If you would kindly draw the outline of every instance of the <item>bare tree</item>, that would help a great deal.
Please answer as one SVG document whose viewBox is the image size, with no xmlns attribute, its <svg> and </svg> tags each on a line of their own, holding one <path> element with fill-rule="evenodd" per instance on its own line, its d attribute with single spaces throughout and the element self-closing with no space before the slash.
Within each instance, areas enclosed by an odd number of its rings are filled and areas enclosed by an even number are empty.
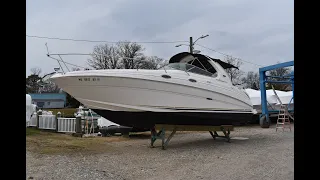
<svg viewBox="0 0 320 180">
<path fill-rule="evenodd" d="M 282 67 L 284 68 L 280 68 L 269 71 L 268 74 L 270 76 L 284 76 L 289 74 L 291 70 L 291 69 L 287 67 Z M 280 63 L 279 61 L 278 63 Z"/>
<path fill-rule="evenodd" d="M 39 75 L 32 74 L 30 75 L 26 78 L 26 93 L 38 93 L 38 92 L 40 88 L 40 86 L 38 82 L 41 80 L 41 77 L 37 76 Z"/>
<path fill-rule="evenodd" d="M 288 81 L 288 78 L 290 77 L 284 78 L 276 78 L 278 77 L 287 75 L 291 73 L 291 68 L 289 67 L 282 67 L 284 68 L 280 68 L 269 71 L 265 74 L 268 76 L 275 76 L 268 79 L 271 79 L 269 80 L 282 81 Z M 292 85 L 290 84 L 272 84 L 276 90 L 288 90 L 286 89 Z M 271 86 L 269 83 L 268 85 L 269 89 Z M 279 63 L 281 62 L 276 62 Z"/>
<path fill-rule="evenodd" d="M 72 71 L 80 71 L 80 68 L 74 67 L 72 67 Z"/>
<path fill-rule="evenodd" d="M 59 93 L 61 89 L 54 83 L 50 81 L 47 82 L 42 84 L 41 84 L 39 89 L 39 93 Z"/>
<path fill-rule="evenodd" d="M 230 69 L 226 69 L 226 71 L 229 75 L 234 86 L 235 85 L 240 85 L 241 83 L 241 77 L 244 73 L 244 72 L 238 69 L 232 68 L 228 68 Z M 230 64 L 234 65 L 234 66 L 239 68 L 242 64 L 242 62 L 241 62 L 235 58 L 231 56 L 227 56 L 225 59 L 226 62 Z"/>
<path fill-rule="evenodd" d="M 166 61 L 165 60 L 156 56 L 149 56 L 151 57 L 146 57 L 141 61 L 136 63 L 139 63 L 135 66 L 137 66 L 142 69 L 159 69 L 157 68 L 164 66 L 162 65 L 166 64 Z"/>
<path fill-rule="evenodd" d="M 249 71 L 247 74 L 247 76 L 242 78 L 242 82 L 243 82 L 245 88 L 249 88 L 253 89 L 258 90 L 260 89 L 259 74 L 257 72 Z"/>
<path fill-rule="evenodd" d="M 35 67 L 33 69 L 32 67 L 30 71 L 32 72 L 32 75 L 38 75 L 39 76 L 40 75 L 42 71 L 41 68 Z"/>
<path fill-rule="evenodd" d="M 160 66 L 162 66 L 168 62 L 156 56 L 146 57 L 143 52 L 144 50 L 143 46 L 136 43 L 126 41 L 124 42 L 119 42 L 115 45 L 107 45 L 109 44 L 99 45 L 95 46 L 93 51 L 92 58 L 88 60 L 88 64 L 92 67 L 96 69 L 133 69 L 137 68 L 144 69 L 156 69 Z"/>
<path fill-rule="evenodd" d="M 145 49 L 140 45 L 136 43 L 132 42 L 124 41 L 125 42 L 121 42 L 117 43 L 118 51 L 119 56 L 122 57 L 122 62 L 125 69 L 132 69 L 139 68 L 139 64 L 141 64 L 141 61 L 145 59 L 143 52 Z"/>
<path fill-rule="evenodd" d="M 158 69 L 162 68 L 167 65 L 169 64 L 169 60 L 163 60 L 159 65 Z"/>
<path fill-rule="evenodd" d="M 99 45 L 95 46 L 92 54 L 92 58 L 87 60 L 89 65 L 90 66 L 96 69 L 117 69 L 121 68 L 121 64 L 120 58 L 118 54 L 118 47 L 113 45 L 103 44 L 105 45 Z"/>
</svg>

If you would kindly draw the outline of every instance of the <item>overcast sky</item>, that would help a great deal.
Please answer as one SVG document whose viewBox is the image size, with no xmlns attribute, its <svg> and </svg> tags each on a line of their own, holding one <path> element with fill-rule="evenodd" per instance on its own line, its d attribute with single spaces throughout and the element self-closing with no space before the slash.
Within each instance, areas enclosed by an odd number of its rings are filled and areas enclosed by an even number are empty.
<svg viewBox="0 0 320 180">
<path fill-rule="evenodd" d="M 209 34 L 209 37 L 196 42 L 204 46 L 263 66 L 293 60 L 294 54 L 294 29 L 293 0 L 199 0 L 195 1 L 187 0 L 59 0 L 32 0 L 27 2 L 26 17 L 26 35 L 39 36 L 108 41 L 119 41 L 123 40 L 136 41 L 188 41 L 191 35 L 196 40 L 199 36 Z M 40 67 L 44 73 L 51 73 L 54 67 L 58 67 L 58 62 L 47 57 L 45 43 L 48 43 L 50 53 L 91 53 L 94 46 L 100 43 L 65 41 L 34 38 L 26 37 L 26 77 L 30 74 L 30 69 L 34 67 Z M 145 55 L 156 56 L 166 59 L 177 53 L 188 50 L 188 46 L 174 47 L 180 42 L 173 44 L 143 44 L 146 50 Z M 90 56 L 62 56 L 65 61 L 87 67 L 86 61 Z M 196 49 L 209 56 L 223 60 L 225 56 L 195 45 Z M 244 71 L 258 71 L 258 66 L 244 62 L 240 68 Z"/>
</svg>

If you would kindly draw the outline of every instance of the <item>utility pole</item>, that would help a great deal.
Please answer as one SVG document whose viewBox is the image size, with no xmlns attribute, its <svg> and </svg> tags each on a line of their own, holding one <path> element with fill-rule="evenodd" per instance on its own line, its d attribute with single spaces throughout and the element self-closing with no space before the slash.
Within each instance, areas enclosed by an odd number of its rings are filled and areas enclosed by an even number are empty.
<svg viewBox="0 0 320 180">
<path fill-rule="evenodd" d="M 194 38 L 190 37 L 190 46 L 189 44 L 190 48 L 189 46 L 190 52 L 192 55 L 193 53 L 193 39 Z"/>
<path fill-rule="evenodd" d="M 179 47 L 183 45 L 188 46 L 189 46 L 189 50 L 192 55 L 194 52 L 194 47 L 193 47 L 196 42 L 200 39 L 202 39 L 209 36 L 210 35 L 203 35 L 197 39 L 195 39 L 197 40 L 193 42 L 193 38 L 191 36 L 190 39 L 189 45 L 187 44 L 180 44 L 175 46 L 175 47 Z M 197 51 L 197 53 L 201 52 L 202 51 Z"/>
</svg>

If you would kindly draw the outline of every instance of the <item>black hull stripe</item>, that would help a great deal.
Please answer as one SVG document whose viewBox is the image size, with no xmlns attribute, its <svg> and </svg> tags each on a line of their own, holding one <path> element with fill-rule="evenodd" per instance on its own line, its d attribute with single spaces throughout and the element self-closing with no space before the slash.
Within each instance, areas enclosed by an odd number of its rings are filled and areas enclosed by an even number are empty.
<svg viewBox="0 0 320 180">
<path fill-rule="evenodd" d="M 178 110 L 183 110 L 198 111 L 211 111 L 213 112 L 218 111 L 233 112 L 252 112 L 249 110 L 235 110 L 229 109 L 231 110 L 221 109 L 199 109 L 183 108 L 171 108 L 167 107 L 169 108 L 160 108 L 163 109 Z"/>
<path fill-rule="evenodd" d="M 184 125 L 194 125 L 209 126 L 232 125 L 236 125 L 240 123 L 246 123 L 252 119 L 253 114 L 249 113 L 244 113 L 212 112 L 136 112 L 114 111 L 98 109 L 92 109 L 93 111 L 107 119 L 115 123 L 125 126 L 137 128 L 144 128 L 148 129 L 152 128 L 156 124 L 161 124 Z"/>
</svg>

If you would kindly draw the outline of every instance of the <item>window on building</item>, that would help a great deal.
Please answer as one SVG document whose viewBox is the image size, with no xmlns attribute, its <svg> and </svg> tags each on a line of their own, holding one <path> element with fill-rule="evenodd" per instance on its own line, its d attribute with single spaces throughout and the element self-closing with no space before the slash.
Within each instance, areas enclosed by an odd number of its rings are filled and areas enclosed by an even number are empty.
<svg viewBox="0 0 320 180">
<path fill-rule="evenodd" d="M 37 102 L 37 106 L 41 108 L 43 107 L 44 103 L 45 102 Z"/>
</svg>

